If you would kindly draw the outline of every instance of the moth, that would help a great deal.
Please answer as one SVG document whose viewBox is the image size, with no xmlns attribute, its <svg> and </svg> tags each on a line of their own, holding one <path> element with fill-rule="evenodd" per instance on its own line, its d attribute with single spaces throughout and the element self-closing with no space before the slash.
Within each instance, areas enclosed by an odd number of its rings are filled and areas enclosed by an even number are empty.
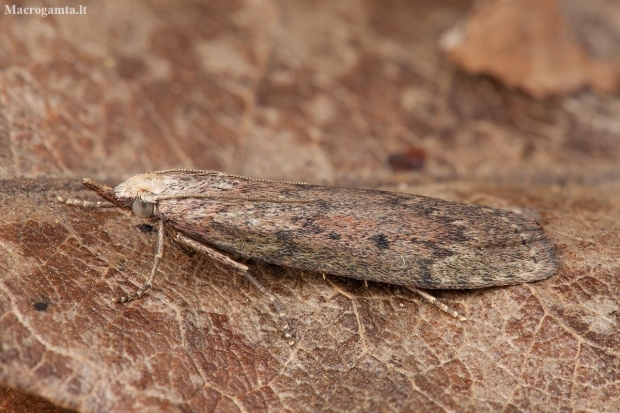
<svg viewBox="0 0 620 413">
<path fill-rule="evenodd" d="M 176 243 L 204 254 L 245 276 L 267 296 L 284 322 L 288 338 L 291 330 L 279 301 L 251 275 L 247 266 L 238 261 L 237 257 L 326 274 L 406 286 L 455 316 L 464 319 L 430 295 L 417 289 L 470 289 L 518 284 L 546 279 L 556 272 L 558 264 L 554 248 L 534 218 L 511 211 L 403 193 L 312 185 L 296 182 L 271 181 L 212 171 L 181 169 L 172 169 L 135 175 L 114 188 L 90 179 L 83 179 L 84 184 L 107 202 L 63 201 L 75 205 L 131 209 L 136 217 L 158 222 L 158 238 L 154 264 L 147 282 L 135 292 L 116 300 L 126 302 L 141 297 L 151 286 L 163 253 L 165 233 L 172 234 Z"/>
</svg>

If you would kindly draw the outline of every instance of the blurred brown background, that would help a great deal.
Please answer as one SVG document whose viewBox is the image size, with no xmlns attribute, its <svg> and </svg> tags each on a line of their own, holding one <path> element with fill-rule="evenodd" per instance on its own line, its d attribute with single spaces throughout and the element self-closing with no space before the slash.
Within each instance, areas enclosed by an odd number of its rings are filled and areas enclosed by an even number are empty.
<svg viewBox="0 0 620 413">
<path fill-rule="evenodd" d="M 83 411 L 363 411 L 376 410 L 473 411 L 612 411 L 620 409 L 619 307 L 620 125 L 620 7 L 612 0 L 433 1 L 407 0 L 276 1 L 272 0 L 85 2 L 61 1 L 1 3 L 0 20 L 0 268 L 0 380 L 8 389 L 0 394 L 0 411 L 62 411 L 60 406 Z M 148 298 L 122 308 L 108 303 L 120 288 L 139 284 L 150 268 L 154 238 L 135 229 L 136 220 L 119 213 L 96 213 L 56 204 L 55 195 L 89 198 L 78 183 L 85 176 L 115 184 L 136 173 L 173 167 L 211 169 L 265 178 L 399 190 L 498 207 L 522 208 L 538 215 L 557 248 L 561 263 L 557 276 L 538 284 L 472 292 L 440 292 L 436 295 L 475 321 L 463 325 L 399 289 L 375 284 L 366 290 L 359 283 L 255 264 L 253 271 L 281 297 L 303 337 L 293 349 L 286 345 L 264 298 L 241 280 L 231 280 L 225 270 L 167 248 L 164 268 Z M 85 15 L 7 14 L 10 7 L 74 7 L 87 6 Z"/>
</svg>

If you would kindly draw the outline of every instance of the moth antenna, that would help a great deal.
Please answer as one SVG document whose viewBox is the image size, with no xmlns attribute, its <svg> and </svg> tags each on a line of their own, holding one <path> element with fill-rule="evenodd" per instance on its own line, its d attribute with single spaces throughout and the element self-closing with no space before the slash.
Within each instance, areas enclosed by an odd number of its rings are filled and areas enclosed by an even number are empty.
<svg viewBox="0 0 620 413">
<path fill-rule="evenodd" d="M 241 175 L 225 173 L 217 171 L 193 169 L 176 168 L 174 169 L 163 170 L 152 172 L 154 174 L 162 174 L 178 172 L 184 173 L 195 174 L 205 174 L 214 175 L 220 177 L 224 177 L 235 178 L 247 181 L 251 181 L 269 183 L 293 184 L 296 185 L 310 185 L 306 182 L 286 181 L 279 181 L 267 179 L 247 177 Z"/>
<path fill-rule="evenodd" d="M 237 201 L 260 202 L 285 203 L 309 203 L 313 201 L 309 200 L 287 200 L 275 198 L 244 197 L 240 196 L 218 195 L 201 194 L 191 193 L 177 193 L 179 194 L 154 196 L 154 200 L 156 201 L 178 199 L 197 198 L 195 199 L 209 199 L 218 200 Z"/>
</svg>

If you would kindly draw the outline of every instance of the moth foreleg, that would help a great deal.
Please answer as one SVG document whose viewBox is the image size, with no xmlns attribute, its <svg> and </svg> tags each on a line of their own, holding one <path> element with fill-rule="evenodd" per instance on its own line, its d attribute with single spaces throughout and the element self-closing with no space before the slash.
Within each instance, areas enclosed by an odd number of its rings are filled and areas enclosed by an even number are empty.
<svg viewBox="0 0 620 413">
<path fill-rule="evenodd" d="M 277 298 L 258 281 L 253 277 L 249 271 L 249 267 L 232 259 L 225 255 L 180 233 L 176 233 L 175 237 L 175 241 L 182 245 L 186 246 L 206 255 L 214 260 L 235 270 L 249 281 L 262 293 L 270 300 L 271 304 L 280 318 L 283 324 L 283 329 L 286 337 L 291 345 L 295 343 L 295 337 L 294 330 L 290 325 L 288 321 L 282 305 Z"/>
<path fill-rule="evenodd" d="M 123 296 L 116 299 L 115 302 L 119 303 L 123 303 L 131 301 L 141 297 L 152 286 L 152 282 L 157 271 L 158 267 L 160 261 L 163 256 L 164 242 L 164 223 L 160 219 L 158 226 L 158 238 L 153 268 L 152 269 L 148 281 L 137 291 L 135 293 Z"/>
</svg>

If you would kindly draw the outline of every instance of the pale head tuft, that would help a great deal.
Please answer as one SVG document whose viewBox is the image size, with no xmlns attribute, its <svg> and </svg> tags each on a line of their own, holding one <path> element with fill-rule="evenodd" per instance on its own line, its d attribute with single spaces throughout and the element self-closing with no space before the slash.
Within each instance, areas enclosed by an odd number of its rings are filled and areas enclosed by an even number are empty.
<svg viewBox="0 0 620 413">
<path fill-rule="evenodd" d="M 162 176 L 150 173 L 136 175 L 128 179 L 114 188 L 115 197 L 125 200 L 132 200 L 139 198 L 146 202 L 155 203 L 155 196 L 160 195 L 164 189 L 164 181 Z"/>
</svg>

